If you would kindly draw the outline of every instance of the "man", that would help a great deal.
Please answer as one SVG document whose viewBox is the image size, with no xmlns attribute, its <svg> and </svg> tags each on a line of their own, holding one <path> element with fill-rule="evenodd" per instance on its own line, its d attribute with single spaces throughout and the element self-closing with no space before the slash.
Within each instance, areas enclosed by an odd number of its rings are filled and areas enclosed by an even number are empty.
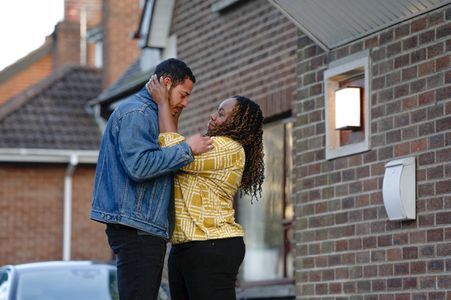
<svg viewBox="0 0 451 300">
<path fill-rule="evenodd" d="M 186 142 L 173 147 L 161 149 L 158 143 L 159 126 L 157 105 L 145 87 L 143 89 L 119 105 L 109 118 L 100 149 L 94 185 L 91 219 L 108 224 L 106 232 L 110 246 L 115 254 L 118 271 L 118 287 L 121 300 L 135 299 L 157 299 L 166 249 L 166 243 L 171 235 L 174 224 L 173 183 L 173 172 L 193 161 L 193 155 L 208 151 L 212 143 L 209 137 L 198 135 L 188 138 Z M 169 59 L 162 62 L 156 67 L 155 75 L 163 81 L 169 91 L 169 100 L 172 115 L 177 119 L 186 106 L 194 84 L 195 78 L 190 68 L 182 61 L 175 59 Z"/>
</svg>

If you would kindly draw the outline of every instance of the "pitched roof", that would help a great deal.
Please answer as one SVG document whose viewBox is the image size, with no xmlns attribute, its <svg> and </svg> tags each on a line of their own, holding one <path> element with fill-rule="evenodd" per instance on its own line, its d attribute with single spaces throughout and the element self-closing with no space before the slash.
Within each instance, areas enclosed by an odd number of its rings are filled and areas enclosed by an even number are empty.
<svg viewBox="0 0 451 300">
<path fill-rule="evenodd" d="M 51 52 L 52 46 L 51 42 L 48 38 L 42 46 L 26 55 L 25 57 L 21 58 L 12 64 L 6 67 L 2 70 L 0 70 L 0 84 L 2 84 L 6 81 L 10 79 L 19 72 L 24 70 L 34 63 L 41 59 L 47 55 Z"/>
<path fill-rule="evenodd" d="M 142 70 L 140 63 L 140 57 L 126 71 L 116 82 L 107 88 L 97 97 L 90 102 L 90 105 L 103 104 L 108 104 L 122 99 L 140 90 L 149 79 L 150 76 L 153 72 L 153 68 L 149 70 Z"/>
<path fill-rule="evenodd" d="M 94 118 L 86 109 L 86 103 L 101 93 L 101 72 L 96 69 L 78 66 L 69 66 L 65 68 L 0 106 L 0 148 L 27 148 L 81 150 L 94 150 L 98 149 L 101 136 L 101 132 Z"/>
<path fill-rule="evenodd" d="M 106 89 L 99 95 L 89 103 L 92 106 L 99 104 L 103 106 L 110 104 L 123 99 L 140 90 L 149 79 L 154 72 L 156 67 L 161 61 L 159 50 L 155 49 L 146 49 L 140 53 L 140 54 L 136 61 L 127 69 L 117 81 Z"/>
</svg>

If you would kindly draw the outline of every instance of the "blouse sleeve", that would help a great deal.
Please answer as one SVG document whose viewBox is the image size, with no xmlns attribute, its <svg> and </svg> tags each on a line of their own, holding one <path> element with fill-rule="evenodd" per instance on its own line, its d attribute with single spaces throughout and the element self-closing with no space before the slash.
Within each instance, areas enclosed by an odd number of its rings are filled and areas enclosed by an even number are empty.
<svg viewBox="0 0 451 300">
<path fill-rule="evenodd" d="M 236 167 L 243 167 L 245 160 L 244 150 L 238 142 L 226 137 L 218 136 L 220 137 L 213 137 L 213 141 L 214 149 L 199 155 L 194 155 L 194 161 L 182 168 L 181 170 L 190 173 L 209 173 L 220 170 Z M 165 147 L 172 146 L 185 140 L 180 134 L 167 132 L 169 133 L 161 133 L 159 136 L 159 142 L 161 147 Z"/>
</svg>

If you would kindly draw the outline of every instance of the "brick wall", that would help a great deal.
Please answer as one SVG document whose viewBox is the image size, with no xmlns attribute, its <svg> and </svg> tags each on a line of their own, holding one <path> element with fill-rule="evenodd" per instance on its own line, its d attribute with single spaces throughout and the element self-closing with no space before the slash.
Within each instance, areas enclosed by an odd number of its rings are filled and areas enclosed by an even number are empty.
<svg viewBox="0 0 451 300">
<path fill-rule="evenodd" d="M 52 71 L 52 59 L 50 53 L 49 54 L 32 63 L 32 64 L 25 69 L 18 72 L 0 84 L 0 105 L 4 103 L 12 97 L 17 95 L 28 88 L 50 75 Z"/>
<path fill-rule="evenodd" d="M 91 220 L 89 218 L 91 207 L 91 198 L 95 173 L 95 167 L 82 166 L 78 166 L 74 174 L 73 183 L 73 189 L 72 232 L 72 246 L 71 250 L 73 259 L 84 259 L 109 260 L 113 259 L 111 249 L 109 248 L 105 233 L 105 225 Z"/>
<path fill-rule="evenodd" d="M 197 81 L 192 94 L 188 108 L 183 112 L 180 124 L 180 129 L 186 133 L 204 131 L 210 114 L 215 110 L 221 101 L 231 96 L 239 94 L 246 96 L 256 101 L 261 105 L 266 117 L 290 111 L 296 80 L 296 45 L 298 33 L 295 25 L 288 21 L 285 17 L 266 1 L 241 1 L 238 6 L 219 13 L 212 12 L 211 6 L 215 1 L 195 0 L 197 1 L 176 1 L 172 27 L 172 31 L 177 33 L 177 54 L 179 58 L 187 62 L 195 74 Z"/>
<path fill-rule="evenodd" d="M 104 0 L 103 7 L 103 13 L 104 17 L 103 22 L 103 86 L 105 88 L 109 86 L 117 80 L 136 60 L 140 51 L 137 45 L 137 40 L 130 38 L 138 28 L 141 11 L 140 1 L 132 0 L 114 1 L 116 0 Z"/>
<path fill-rule="evenodd" d="M 296 154 L 295 172 L 297 179 L 295 186 L 296 200 L 296 275 L 298 299 L 441 299 L 451 299 L 451 279 L 451 125 L 451 10 L 449 6 L 402 23 L 326 54 L 305 37 L 299 39 L 298 60 L 298 89 L 294 107 L 297 117 L 295 128 Z M 371 100 L 371 151 L 329 161 L 325 161 L 325 135 L 323 73 L 328 63 L 365 49 L 370 49 L 372 81 Z M 416 160 L 417 219 L 412 221 L 389 221 L 383 205 L 382 184 L 385 162 L 405 156 L 414 156 Z"/>
<path fill-rule="evenodd" d="M 63 219 L 64 178 L 66 166 L 57 166 L 0 164 L 0 223 L 0 238 L 1 242 L 0 253 L 0 265 L 35 261 L 54 260 L 62 259 Z M 72 259 L 82 259 L 111 260 L 111 254 L 105 237 L 103 225 L 89 220 L 90 197 L 92 190 L 94 167 L 85 167 L 79 166 L 74 173 L 73 186 L 72 241 Z"/>
</svg>

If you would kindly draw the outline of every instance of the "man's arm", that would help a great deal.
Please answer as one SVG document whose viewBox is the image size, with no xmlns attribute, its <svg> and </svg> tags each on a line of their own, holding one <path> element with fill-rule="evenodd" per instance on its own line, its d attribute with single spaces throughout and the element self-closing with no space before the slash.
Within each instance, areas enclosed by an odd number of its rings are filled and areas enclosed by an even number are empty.
<svg viewBox="0 0 451 300">
<path fill-rule="evenodd" d="M 156 118 L 156 112 L 137 110 L 123 116 L 119 124 L 117 140 L 119 158 L 123 166 L 129 177 L 136 181 L 142 181 L 154 178 L 177 170 L 189 163 L 193 160 L 193 154 L 208 151 L 211 142 L 209 137 L 199 137 L 192 140 L 178 144 L 172 147 L 161 149 L 158 143 L 158 128 L 152 126 L 151 118 Z"/>
<path fill-rule="evenodd" d="M 180 168 L 193 160 L 193 155 L 187 143 L 182 143 L 170 148 L 164 149 L 160 148 L 157 141 L 158 129 L 151 120 L 157 117 L 155 111 L 137 110 L 128 113 L 122 117 L 119 123 L 117 142 L 117 154 L 123 166 L 129 177 L 136 181 L 141 181 L 154 178 L 170 172 L 174 172 Z"/>
<path fill-rule="evenodd" d="M 152 97 L 153 100 L 158 104 L 158 108 L 159 133 L 168 132 L 177 132 L 178 118 L 174 117 L 171 113 L 171 108 L 169 102 L 169 92 L 170 86 L 165 86 L 163 80 L 163 75 L 158 82 L 157 77 L 154 73 L 151 77 L 146 85 L 146 89 Z"/>
</svg>

